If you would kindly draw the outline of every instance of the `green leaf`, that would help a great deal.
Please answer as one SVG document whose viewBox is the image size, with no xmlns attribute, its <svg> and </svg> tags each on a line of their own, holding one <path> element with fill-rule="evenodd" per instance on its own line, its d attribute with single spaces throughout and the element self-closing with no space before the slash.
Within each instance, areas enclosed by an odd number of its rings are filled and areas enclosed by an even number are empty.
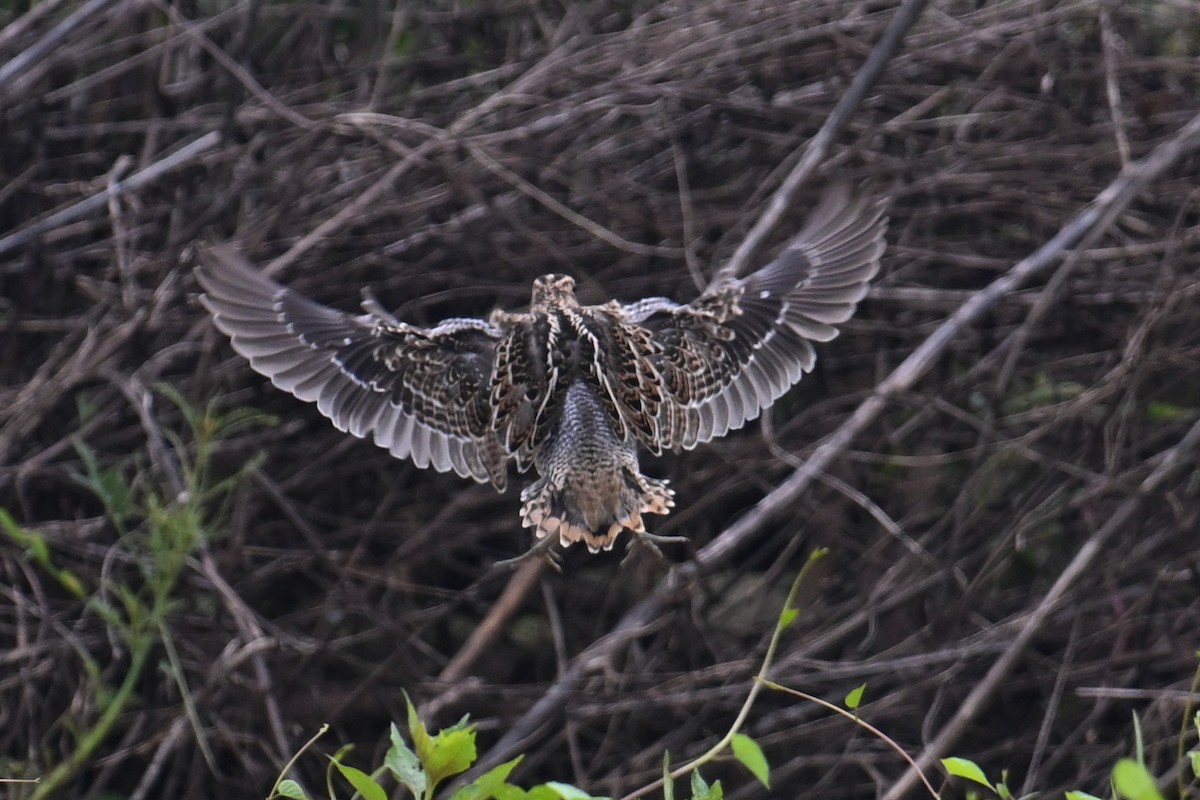
<svg viewBox="0 0 1200 800">
<path fill-rule="evenodd" d="M 500 797 L 504 789 L 516 790 L 515 797 L 525 797 L 524 791 L 507 783 L 508 777 L 524 756 L 517 757 L 493 768 L 466 786 L 460 788 L 451 796 L 451 800 L 487 800 Z"/>
<path fill-rule="evenodd" d="M 1118 761 L 1113 769 L 1112 778 L 1113 784 L 1118 794 L 1127 800 L 1163 800 L 1162 796 L 1156 787 L 1154 779 L 1145 766 L 1132 759 L 1124 758 Z"/>
<path fill-rule="evenodd" d="M 576 787 L 556 782 L 550 782 L 533 787 L 524 796 L 524 800 L 610 800 L 610 798 L 594 797 Z"/>
<path fill-rule="evenodd" d="M 723 800 L 723 792 L 721 784 L 719 780 L 710 786 L 704 781 L 697 770 L 692 773 L 691 787 L 692 793 L 692 800 Z"/>
<path fill-rule="evenodd" d="M 1104 800 L 1089 793 L 1081 791 L 1069 791 L 1065 793 L 1066 800 Z"/>
<path fill-rule="evenodd" d="M 522 788 L 507 783 L 497 787 L 492 797 L 496 800 L 530 800 L 529 794 Z M 457 800 L 457 794 L 452 796 L 451 800 Z"/>
<path fill-rule="evenodd" d="M 608 798 L 593 797 L 588 793 L 571 785 L 557 782 L 547 782 L 544 786 L 556 792 L 556 797 L 562 800 L 608 800 Z"/>
<path fill-rule="evenodd" d="M 286 779 L 279 784 L 276 791 L 279 796 L 290 798 L 294 800 L 307 800 L 307 796 L 297 782 L 290 779 Z"/>
<path fill-rule="evenodd" d="M 408 721 L 415 751 L 424 769 L 430 787 L 435 786 L 446 778 L 464 772 L 476 760 L 475 731 L 473 726 L 460 724 L 442 731 L 431 737 L 416 713 L 415 708 L 407 697 Z"/>
<path fill-rule="evenodd" d="M 780 614 L 778 625 L 780 629 L 785 630 L 793 624 L 799 615 L 799 610 L 791 607 L 785 607 Z"/>
<path fill-rule="evenodd" d="M 942 765 L 950 775 L 968 779 L 991 789 L 992 786 L 980 767 L 973 761 L 957 757 L 941 758 Z"/>
<path fill-rule="evenodd" d="M 407 711 L 407 721 L 409 728 L 410 734 L 415 746 L 421 738 L 428 739 L 428 733 L 423 723 L 420 719 L 416 711 L 415 707 L 406 693 L 404 693 Z M 421 749 L 418 747 L 418 754 Z"/>
<path fill-rule="evenodd" d="M 1192 770 L 1195 778 L 1200 778 L 1200 750 L 1193 750 L 1188 753 Z"/>
<path fill-rule="evenodd" d="M 86 593 L 83 585 L 79 578 L 69 571 L 60 569 L 56 571 L 54 576 L 65 589 L 78 599 L 83 599 Z"/>
<path fill-rule="evenodd" d="M 101 468 L 94 452 L 81 439 L 73 438 L 73 444 L 87 475 L 75 477 L 76 482 L 92 491 L 105 507 L 107 516 L 120 531 L 124 531 L 125 523 L 136 511 L 132 488 L 122 472 L 116 468 Z"/>
<path fill-rule="evenodd" d="M 390 731 L 391 746 L 385 755 L 384 764 L 402 784 L 408 788 L 415 798 L 422 797 L 427 786 L 427 779 L 416 753 L 404 742 L 396 725 L 392 723 Z"/>
<path fill-rule="evenodd" d="M 755 741 L 745 734 L 737 733 L 731 743 L 734 755 L 766 788 L 770 789 L 769 776 L 769 766 L 767 760 L 760 747 Z"/>
<path fill-rule="evenodd" d="M 442 729 L 440 733 L 452 732 L 473 729 L 473 726 L 470 720 L 469 714 L 465 714 L 457 723 Z"/>
<path fill-rule="evenodd" d="M 44 537 L 37 532 L 23 529 L 4 508 L 0 506 L 0 529 L 17 544 L 25 548 L 34 561 L 49 573 L 69 592 L 76 598 L 82 600 L 87 596 L 83 584 L 75 574 L 54 564 L 50 548 Z"/>
<path fill-rule="evenodd" d="M 844 703 L 846 708 L 853 711 L 858 709 L 861 703 L 863 695 L 865 691 L 866 683 L 862 683 L 846 695 Z"/>
<path fill-rule="evenodd" d="M 670 773 L 669 762 L 669 751 L 665 751 L 663 758 L 663 800 L 674 800 L 674 781 Z"/>
<path fill-rule="evenodd" d="M 433 748 L 428 755 L 428 760 L 423 760 L 430 784 L 436 785 L 446 778 L 462 773 L 470 767 L 476 759 L 475 733 L 474 729 L 443 731 L 433 738 Z"/>
<path fill-rule="evenodd" d="M 1001 773 L 1001 780 L 993 787 L 998 796 L 1003 800 L 1012 800 L 1012 793 L 1007 784 L 1009 773 L 1007 769 L 1003 769 Z"/>
<path fill-rule="evenodd" d="M 355 790 L 367 800 L 388 800 L 387 793 L 371 776 L 353 767 L 343 764 L 339 761 L 333 760 L 334 765 L 345 779 L 353 786 Z"/>
</svg>

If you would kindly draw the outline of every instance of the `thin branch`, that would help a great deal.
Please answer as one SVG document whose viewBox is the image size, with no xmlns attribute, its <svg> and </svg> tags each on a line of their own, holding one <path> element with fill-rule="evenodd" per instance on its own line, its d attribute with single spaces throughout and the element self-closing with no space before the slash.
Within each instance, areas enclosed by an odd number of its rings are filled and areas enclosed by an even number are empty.
<svg viewBox="0 0 1200 800">
<path fill-rule="evenodd" d="M 475 629 L 464 644 L 437 676 L 437 681 L 449 684 L 458 682 L 466 678 L 469 670 L 496 640 L 503 634 L 505 627 L 540 579 L 548 561 L 543 558 L 536 558 L 523 563 L 510 578 L 500 595 L 492 604 L 487 615 Z M 432 715 L 433 710 L 426 708 L 421 713 Z"/>
<path fill-rule="evenodd" d="M 799 161 L 772 197 L 767 209 L 754 225 L 729 261 L 718 270 L 714 277 L 714 283 L 737 276 L 742 272 L 752 256 L 758 251 L 767 235 L 789 209 L 797 192 L 825 158 L 833 141 L 848 123 L 858 108 L 870 87 L 874 85 L 891 59 L 907 32 L 920 16 L 927 0 L 905 0 L 848 89 L 816 135 L 807 144 Z"/>
<path fill-rule="evenodd" d="M 4 90 L 7 85 L 61 45 L 64 39 L 83 23 L 109 6 L 115 0 L 89 0 L 82 5 L 48 32 L 42 38 L 0 67 L 0 91 Z"/>
<path fill-rule="evenodd" d="M 11 234 L 0 239 L 0 255 L 22 246 L 41 235 L 63 225 L 85 217 L 98 210 L 106 208 L 111 198 L 143 187 L 157 180 L 167 173 L 189 162 L 200 154 L 212 149 L 221 142 L 221 134 L 215 131 L 206 134 L 175 152 L 139 171 L 125 180 L 110 182 L 104 190 L 75 204 L 29 224 Z"/>
</svg>

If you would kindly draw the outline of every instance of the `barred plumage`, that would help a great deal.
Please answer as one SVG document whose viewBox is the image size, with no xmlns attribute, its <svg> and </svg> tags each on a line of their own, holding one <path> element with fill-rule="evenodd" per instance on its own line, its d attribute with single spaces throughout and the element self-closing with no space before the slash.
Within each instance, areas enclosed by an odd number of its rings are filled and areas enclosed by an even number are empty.
<svg viewBox="0 0 1200 800">
<path fill-rule="evenodd" d="M 509 458 L 523 472 L 534 466 L 540 477 L 522 492 L 522 521 L 541 539 L 555 533 L 564 546 L 581 540 L 592 552 L 610 549 L 624 528 L 646 537 L 642 514 L 667 514 L 675 502 L 666 482 L 639 473 L 638 446 L 654 452 L 692 448 L 751 421 L 814 366 L 813 342 L 829 341 L 854 310 L 878 269 L 887 224 L 881 203 L 853 198 L 843 187 L 828 194 L 803 229 L 770 264 L 746 277 L 714 284 L 689 305 L 655 297 L 630 304 L 579 305 L 570 276 L 548 275 L 535 280 L 528 312 L 495 311 L 488 320 L 454 318 L 428 329 L 404 324 L 368 301 L 362 315 L 351 315 L 317 304 L 261 275 L 230 245 L 205 250 L 197 275 L 215 323 L 256 370 L 299 398 L 314 403 L 341 430 L 372 439 L 395 456 L 505 488 Z"/>
</svg>

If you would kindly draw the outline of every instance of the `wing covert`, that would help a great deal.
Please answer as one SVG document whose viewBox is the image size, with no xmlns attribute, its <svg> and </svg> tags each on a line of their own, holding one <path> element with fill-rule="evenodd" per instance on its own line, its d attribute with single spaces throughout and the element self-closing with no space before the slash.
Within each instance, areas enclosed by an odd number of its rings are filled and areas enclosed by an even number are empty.
<svg viewBox="0 0 1200 800">
<path fill-rule="evenodd" d="M 835 326 L 849 319 L 878 270 L 887 223 L 882 202 L 852 197 L 844 186 L 828 192 L 803 228 L 771 263 L 744 278 L 715 284 L 689 305 L 677 305 L 660 297 L 625 306 L 630 323 L 649 329 L 655 342 L 654 362 L 664 388 L 655 441 L 648 441 L 643 429 L 638 435 L 649 448 L 689 449 L 751 421 L 815 366 L 813 343 L 829 341 L 839 333 Z"/>
<path fill-rule="evenodd" d="M 373 433 L 374 442 L 399 458 L 411 458 L 417 466 L 456 473 L 504 489 L 507 455 L 490 428 L 489 392 L 494 349 L 501 332 L 484 320 L 452 318 L 431 329 L 418 328 L 378 314 L 350 315 L 314 302 L 266 278 L 229 245 L 219 245 L 202 252 L 197 277 L 205 293 L 200 299 L 212 314 L 216 326 L 230 337 L 235 350 L 248 359 L 254 369 L 301 400 L 311 402 L 340 429 L 361 438 Z"/>
</svg>

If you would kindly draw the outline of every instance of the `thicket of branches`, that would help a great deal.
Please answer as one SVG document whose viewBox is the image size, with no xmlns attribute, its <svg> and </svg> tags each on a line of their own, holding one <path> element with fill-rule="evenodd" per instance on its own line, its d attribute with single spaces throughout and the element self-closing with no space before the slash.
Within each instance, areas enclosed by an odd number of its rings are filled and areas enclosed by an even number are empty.
<svg viewBox="0 0 1200 800">
<path fill-rule="evenodd" d="M 61 774 L 63 797 L 262 798 L 287 759 L 324 721 L 333 725 L 321 748 L 356 742 L 366 764 L 412 695 L 436 727 L 470 712 L 493 759 L 524 751 L 522 779 L 571 781 L 598 794 L 626 794 L 722 734 L 745 695 L 790 579 L 814 547 L 831 548 L 780 653 L 774 680 L 833 700 L 866 681 L 863 715 L 914 754 L 969 756 L 1024 790 L 1105 792 L 1109 766 L 1130 750 L 1136 713 L 1148 766 L 1161 775 L 1173 768 L 1200 636 L 1200 506 L 1192 431 L 1200 406 L 1200 160 L 1188 149 L 1128 203 L 956 334 L 903 386 L 883 383 L 952 313 L 1052 238 L 1129 166 L 1167 147 L 1200 109 L 1200 12 L 1185 2 L 931 2 L 754 263 L 796 230 L 823 185 L 840 180 L 892 198 L 883 273 L 840 339 L 820 348 L 819 368 L 758 423 L 711 446 L 647 461 L 647 473 L 672 478 L 679 506 L 652 529 L 694 543 L 665 549 L 676 570 L 647 555 L 567 553 L 561 570 L 489 568 L 529 547 L 516 495 L 426 471 L 335 431 L 315 410 L 270 387 L 233 353 L 196 301 L 195 248 L 227 239 L 302 293 L 350 310 L 366 285 L 401 318 L 418 324 L 525 304 L 532 278 L 551 271 L 575 275 L 585 301 L 664 295 L 687 301 L 733 253 L 851 82 L 896 11 L 892 4 L 755 0 L 679 3 L 166 3 L 156 0 L 52 1 L 6 8 L 0 48 L 0 505 L 11 517 L 0 540 L 0 774 L 45 776 L 77 752 L 141 657 L 146 660 L 101 742 Z M 747 723 L 773 763 L 774 797 L 854 798 L 899 792 L 906 765 L 881 742 L 819 707 L 768 694 Z M 774 493 L 882 384 L 896 390 L 824 467 L 829 476 L 788 497 Z M 206 406 L 219 416 L 260 409 L 279 420 L 214 430 Z M 763 796 L 751 778 L 731 767 L 722 777 L 732 798 Z M 691 557 L 737 523 L 747 532 L 697 565 Z M 178 536 L 166 542 L 148 533 L 166 512 Z M 317 786 L 325 763 L 312 757 L 297 774 Z"/>
</svg>

